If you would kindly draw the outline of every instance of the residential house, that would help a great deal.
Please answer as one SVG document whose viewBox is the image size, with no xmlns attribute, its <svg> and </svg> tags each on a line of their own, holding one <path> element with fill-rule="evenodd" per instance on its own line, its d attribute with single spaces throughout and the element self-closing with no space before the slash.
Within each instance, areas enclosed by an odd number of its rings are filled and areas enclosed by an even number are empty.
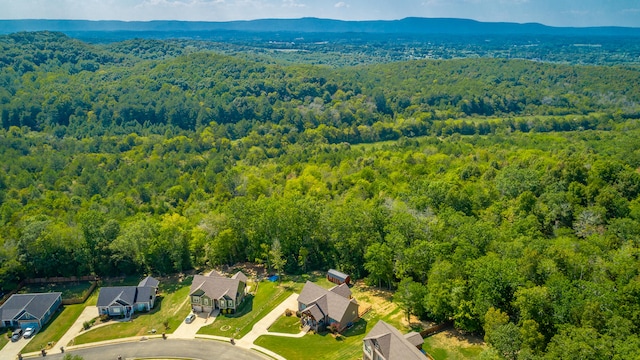
<svg viewBox="0 0 640 360">
<path fill-rule="evenodd" d="M 301 321 L 304 326 L 308 326 L 316 331 L 322 330 L 336 322 L 339 332 L 359 319 L 358 318 L 358 304 L 355 299 L 351 299 L 351 292 L 349 288 L 346 284 L 337 285 L 328 290 L 311 282 L 307 281 L 298 298 L 298 309 L 301 314 Z"/>
<path fill-rule="evenodd" d="M 413 332 L 403 335 L 394 327 L 381 320 L 380 319 L 363 340 L 363 360 L 424 360 L 430 358 L 425 354 L 420 349 L 424 341 L 422 337 L 419 333 Z"/>
<path fill-rule="evenodd" d="M 38 329 L 42 328 L 51 318 L 54 313 L 60 306 L 62 302 L 60 291 L 50 293 L 13 294 L 4 304 L 0 306 L 0 327 L 6 327 L 21 328 L 34 327 Z"/>
<path fill-rule="evenodd" d="M 348 285 L 351 281 L 350 276 L 346 274 L 334 269 L 330 269 L 327 273 L 327 280 L 328 280 L 339 285 L 345 283 Z"/>
<path fill-rule="evenodd" d="M 246 286 L 248 279 L 243 273 L 239 271 L 230 278 L 223 276 L 216 272 L 211 272 L 208 276 L 200 275 L 195 275 L 190 289 L 189 296 L 192 308 L 194 312 L 203 312 L 210 313 L 216 310 L 227 312 L 235 313 L 244 300 L 246 293 Z"/>
<path fill-rule="evenodd" d="M 103 287 L 100 290 L 97 303 L 98 310 L 100 315 L 130 317 L 136 312 L 145 311 L 149 311 L 153 308 L 158 291 L 159 280 L 151 277 L 147 277 L 136 286 Z"/>
</svg>

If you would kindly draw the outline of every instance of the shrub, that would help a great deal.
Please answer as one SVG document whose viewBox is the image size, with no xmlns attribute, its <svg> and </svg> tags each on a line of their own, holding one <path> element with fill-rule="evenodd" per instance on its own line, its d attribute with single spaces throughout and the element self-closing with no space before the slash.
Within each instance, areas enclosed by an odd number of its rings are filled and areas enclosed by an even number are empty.
<svg viewBox="0 0 640 360">
<path fill-rule="evenodd" d="M 329 331 L 334 334 L 337 334 L 339 331 L 339 323 L 335 322 L 329 325 Z"/>
<path fill-rule="evenodd" d="M 169 327 L 169 320 L 165 319 L 163 322 L 163 324 L 166 330 L 167 329 L 168 331 Z"/>
<path fill-rule="evenodd" d="M 287 308 L 285 311 L 285 316 L 289 317 L 293 314 L 292 310 L 291 310 Z"/>
<path fill-rule="evenodd" d="M 101 322 L 105 322 L 109 320 L 110 319 L 109 315 L 105 314 L 102 315 L 101 314 L 99 318 Z"/>
<path fill-rule="evenodd" d="M 84 321 L 83 324 L 83 328 L 84 330 L 88 330 L 91 326 L 90 322 L 88 321 Z"/>
<path fill-rule="evenodd" d="M 301 317 L 301 313 L 298 309 L 298 311 L 296 311 L 296 315 L 299 319 Z"/>
</svg>

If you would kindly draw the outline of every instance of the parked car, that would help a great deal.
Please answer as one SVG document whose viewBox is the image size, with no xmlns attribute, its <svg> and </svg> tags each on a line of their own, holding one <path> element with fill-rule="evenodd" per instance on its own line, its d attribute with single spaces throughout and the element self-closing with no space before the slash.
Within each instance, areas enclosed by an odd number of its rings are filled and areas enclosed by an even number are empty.
<svg viewBox="0 0 640 360">
<path fill-rule="evenodd" d="M 11 341 L 16 342 L 14 341 L 18 341 L 21 337 L 23 333 L 23 331 L 21 328 L 17 328 L 19 329 L 14 330 L 13 335 L 12 333 Z"/>
<path fill-rule="evenodd" d="M 190 323 L 194 321 L 195 319 L 195 315 L 194 313 L 190 313 L 185 319 L 185 323 L 189 324 Z"/>
<path fill-rule="evenodd" d="M 33 327 L 29 327 L 25 329 L 23 336 L 26 340 L 35 334 L 35 328 Z"/>
</svg>

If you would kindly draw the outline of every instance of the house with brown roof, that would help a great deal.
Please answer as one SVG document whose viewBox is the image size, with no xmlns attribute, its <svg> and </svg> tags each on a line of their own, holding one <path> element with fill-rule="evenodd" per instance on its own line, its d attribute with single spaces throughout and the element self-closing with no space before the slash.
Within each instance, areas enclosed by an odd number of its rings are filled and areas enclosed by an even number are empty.
<svg viewBox="0 0 640 360">
<path fill-rule="evenodd" d="M 380 319 L 363 340 L 363 360 L 424 360 L 430 358 L 420 350 L 424 341 L 422 337 L 419 333 L 413 332 L 403 335 L 394 327 L 381 320 Z"/>
<path fill-rule="evenodd" d="M 208 276 L 200 275 L 195 275 L 190 289 L 189 297 L 191 305 L 194 312 L 203 312 L 210 313 L 217 310 L 234 313 L 244 300 L 246 293 L 246 285 L 248 278 L 243 273 L 239 271 L 230 278 L 225 277 L 216 272 L 211 272 Z"/>
<path fill-rule="evenodd" d="M 355 299 L 351 298 L 351 292 L 346 284 L 337 285 L 328 290 L 311 282 L 307 281 L 298 298 L 298 309 L 301 314 L 301 321 L 303 326 L 308 326 L 316 331 L 322 330 L 335 323 L 340 331 L 354 323 L 358 318 L 358 304 Z"/>
</svg>

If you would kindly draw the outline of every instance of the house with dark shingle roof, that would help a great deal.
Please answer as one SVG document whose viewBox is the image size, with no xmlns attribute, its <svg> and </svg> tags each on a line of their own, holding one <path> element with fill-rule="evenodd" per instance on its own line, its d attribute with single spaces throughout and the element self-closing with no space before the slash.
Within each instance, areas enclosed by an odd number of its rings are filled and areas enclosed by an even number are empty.
<svg viewBox="0 0 640 360">
<path fill-rule="evenodd" d="M 50 293 L 13 294 L 4 304 L 0 306 L 0 327 L 6 327 L 21 328 L 34 327 L 38 329 L 42 328 L 51 318 L 53 314 L 60 306 L 62 302 L 60 292 L 54 292 Z"/>
<path fill-rule="evenodd" d="M 100 290 L 97 303 L 98 310 L 100 315 L 119 316 L 129 317 L 136 312 L 145 311 L 150 311 L 154 306 L 155 301 L 159 284 L 158 280 L 151 277 L 147 277 L 136 286 L 103 287 Z"/>
<path fill-rule="evenodd" d="M 239 271 L 230 278 L 225 277 L 214 271 L 207 276 L 199 275 L 194 276 L 190 290 L 189 297 L 193 312 L 203 312 L 210 313 L 216 310 L 227 312 L 235 313 L 236 309 L 242 304 L 246 294 L 246 286 L 248 279 L 246 275 Z"/>
<path fill-rule="evenodd" d="M 422 337 L 419 333 L 413 332 L 403 335 L 394 327 L 380 320 L 363 339 L 363 360 L 424 360 L 430 358 L 420 350 L 424 341 Z"/>
<path fill-rule="evenodd" d="M 351 292 L 346 284 L 337 285 L 328 290 L 311 282 L 307 281 L 298 298 L 298 309 L 301 314 L 301 321 L 303 326 L 308 326 L 316 331 L 322 330 L 335 323 L 340 331 L 358 320 L 358 304 L 355 299 L 351 299 Z"/>
</svg>

